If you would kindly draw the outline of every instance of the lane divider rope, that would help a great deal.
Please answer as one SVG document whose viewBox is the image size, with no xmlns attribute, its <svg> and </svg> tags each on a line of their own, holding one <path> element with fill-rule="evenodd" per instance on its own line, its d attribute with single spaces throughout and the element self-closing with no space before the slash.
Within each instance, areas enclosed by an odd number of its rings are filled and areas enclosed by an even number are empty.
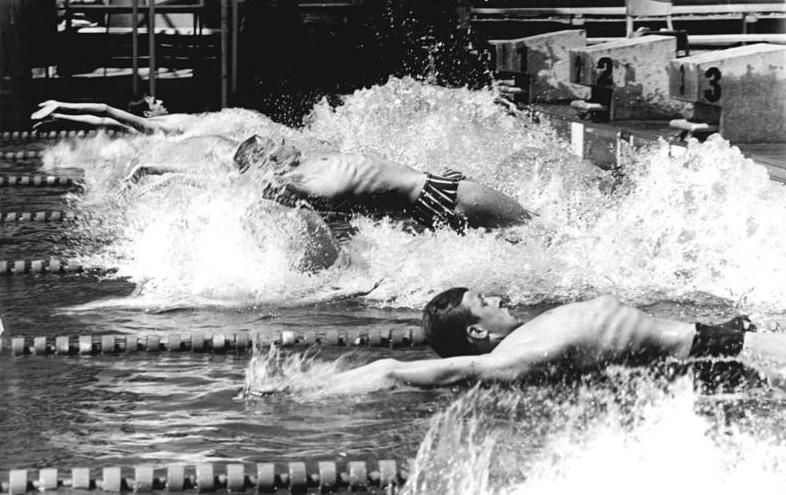
<svg viewBox="0 0 786 495">
<path fill-rule="evenodd" d="M 96 130 L 75 130 L 52 130 L 48 131 L 28 130 L 6 131 L 0 132 L 0 141 L 23 141 L 52 139 L 79 138 L 93 137 L 98 134 Z M 125 134 L 108 128 L 107 130 L 102 131 L 109 136 L 114 136 L 118 134 Z"/>
<path fill-rule="evenodd" d="M 0 223 L 29 222 L 46 222 L 69 221 L 75 220 L 76 216 L 74 212 L 64 211 L 40 211 L 36 212 L 8 212 L 4 213 L 0 212 Z"/>
<path fill-rule="evenodd" d="M 22 187 L 31 186 L 46 186 L 50 187 L 61 186 L 72 186 L 76 185 L 76 181 L 70 177 L 38 175 L 23 175 L 21 176 L 9 175 L 7 176 L 0 176 L 0 187 L 7 187 L 18 186 Z"/>
<path fill-rule="evenodd" d="M 42 150 L 21 150 L 19 151 L 8 151 L 0 152 L 0 160 L 11 161 L 18 161 L 36 159 L 40 158 L 44 155 Z"/>
<path fill-rule="evenodd" d="M 59 260 L 55 258 L 51 258 L 48 260 L 16 260 L 10 261 L 0 260 L 0 276 L 5 275 L 33 274 L 52 273 L 74 273 L 84 271 L 81 265 L 71 262 Z"/>
<path fill-rule="evenodd" d="M 260 332 L 242 332 L 226 334 L 206 334 L 202 333 L 182 334 L 177 333 L 140 335 L 119 334 L 99 335 L 27 336 L 3 337 L 0 341 L 0 352 L 10 352 L 12 356 L 35 355 L 80 355 L 117 354 L 139 352 L 182 352 L 187 351 L 207 353 L 250 353 L 255 348 L 263 348 L 273 344 L 282 347 L 294 347 L 315 345 L 349 347 L 380 347 L 395 348 L 420 346 L 425 344 L 425 334 L 419 326 L 384 329 L 307 331 L 302 333 L 288 330 L 280 332 L 276 335 L 264 335 Z"/>
<path fill-rule="evenodd" d="M 395 488 L 404 484 L 409 476 L 409 465 L 400 468 L 394 459 L 375 461 L 347 461 L 343 466 L 332 461 L 273 463 L 258 463 L 254 465 L 239 463 L 206 463 L 191 465 L 168 465 L 164 467 L 141 465 L 127 467 L 111 466 L 100 468 L 100 478 L 90 475 L 99 473 L 99 469 L 80 467 L 60 470 L 56 468 L 16 469 L 8 471 L 8 481 L 0 482 L 0 491 L 13 495 L 36 491 L 55 491 L 61 488 L 73 490 L 97 490 L 116 493 L 127 491 L 146 492 L 165 490 L 171 492 L 194 490 L 198 492 L 212 492 L 223 489 L 232 492 L 255 491 L 259 493 L 274 493 L 286 488 L 291 494 L 306 494 L 310 489 L 325 493 L 375 491 L 379 489 L 387 493 L 394 493 Z"/>
</svg>

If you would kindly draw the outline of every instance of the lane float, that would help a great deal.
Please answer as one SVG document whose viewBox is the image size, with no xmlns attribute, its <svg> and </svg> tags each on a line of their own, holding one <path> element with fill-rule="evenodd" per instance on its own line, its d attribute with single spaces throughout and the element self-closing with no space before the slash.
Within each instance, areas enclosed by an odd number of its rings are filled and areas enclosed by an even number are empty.
<svg viewBox="0 0 786 495">
<path fill-rule="evenodd" d="M 70 469 L 45 468 L 37 469 L 16 469 L 8 471 L 8 481 L 0 482 L 0 492 L 14 495 L 35 491 L 80 490 L 96 490 L 115 493 L 127 491 L 146 492 L 165 490 L 171 492 L 191 491 L 208 492 L 225 489 L 232 492 L 242 492 L 275 493 L 282 489 L 294 494 L 302 494 L 310 492 L 331 493 L 349 492 L 394 493 L 396 487 L 404 485 L 409 475 L 409 469 L 398 465 L 395 460 L 386 459 L 375 461 L 348 461 L 341 465 L 331 461 L 308 462 L 296 461 L 285 463 L 259 463 L 252 465 L 240 463 L 219 464 L 207 463 L 192 465 L 169 465 L 161 468 L 148 465 L 141 465 L 125 467 L 113 466 L 98 468 L 79 467 Z"/>
<path fill-rule="evenodd" d="M 80 272 L 84 269 L 81 265 L 71 262 L 59 260 L 55 258 L 51 258 L 48 260 L 14 260 L 12 261 L 0 260 L 0 276 L 5 275 L 32 274 L 55 273 L 73 273 Z"/>
<path fill-rule="evenodd" d="M 52 130 L 48 131 L 30 130 L 24 130 L 22 131 L 5 131 L 0 134 L 0 141 L 20 141 L 43 140 L 61 139 L 70 138 L 80 138 L 93 137 L 97 135 L 97 130 Z M 115 130 L 105 130 L 104 133 L 110 136 L 118 134 Z"/>
<path fill-rule="evenodd" d="M 6 176 L 0 176 L 0 187 L 9 187 L 18 186 L 22 187 L 37 186 L 57 187 L 58 186 L 73 186 L 77 184 L 74 179 L 70 177 L 35 175 L 25 175 L 21 176 L 10 175 Z"/>
<path fill-rule="evenodd" d="M 21 150 L 19 151 L 10 151 L 0 152 L 0 160 L 11 161 L 17 161 L 37 159 L 41 158 L 43 155 L 43 150 Z"/>
<path fill-rule="evenodd" d="M 64 211 L 40 211 L 36 212 L 8 212 L 4 213 L 0 212 L 0 223 L 29 222 L 47 222 L 70 221 L 74 220 L 76 216 L 74 212 Z"/>
<path fill-rule="evenodd" d="M 224 334 L 206 334 L 202 333 L 133 335 L 123 334 L 96 335 L 32 336 L 15 336 L 0 339 L 0 352 L 10 352 L 12 356 L 35 355 L 79 355 L 118 354 L 140 352 L 184 352 L 188 351 L 200 353 L 246 353 L 272 345 L 284 347 L 298 347 L 316 345 L 346 347 L 377 347 L 396 348 L 420 346 L 425 344 L 425 336 L 421 327 L 405 327 L 399 328 L 362 330 L 328 330 L 323 332 L 313 331 L 298 333 L 287 330 L 276 335 L 264 334 L 260 332 L 243 332 Z"/>
</svg>

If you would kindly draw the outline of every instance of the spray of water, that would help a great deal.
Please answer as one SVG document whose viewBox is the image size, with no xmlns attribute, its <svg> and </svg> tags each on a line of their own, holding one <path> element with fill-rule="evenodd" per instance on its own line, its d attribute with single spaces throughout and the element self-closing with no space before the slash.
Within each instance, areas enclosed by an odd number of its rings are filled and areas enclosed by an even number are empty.
<svg viewBox="0 0 786 495">
<path fill-rule="evenodd" d="M 347 353 L 332 361 L 318 359 L 318 351 L 314 349 L 301 353 L 284 353 L 274 345 L 269 348 L 256 350 L 246 369 L 246 378 L 242 397 L 250 399 L 267 395 L 284 393 L 298 401 L 318 401 L 326 397 L 361 393 L 382 389 L 392 384 L 369 378 L 360 384 L 357 380 L 335 380 L 342 371 L 356 366 L 360 357 L 355 353 Z"/>
<path fill-rule="evenodd" d="M 786 458 L 785 439 L 772 436 L 768 426 L 753 428 L 727 424 L 723 408 L 700 412 L 690 376 L 668 383 L 636 371 L 612 369 L 598 383 L 518 389 L 496 387 L 471 389 L 444 411 L 434 416 L 418 452 L 410 479 L 403 492 L 409 494 L 444 493 L 467 494 L 627 493 L 633 489 L 645 493 L 735 493 L 743 489 L 769 494 L 782 493 Z M 772 426 L 780 420 L 771 418 Z"/>
<path fill-rule="evenodd" d="M 85 170 L 86 192 L 73 200 L 84 212 L 75 239 L 76 253 L 87 265 L 118 269 L 117 273 L 137 283 L 139 296 L 153 301 L 189 304 L 285 304 L 299 299 L 314 300 L 366 289 L 378 279 L 386 281 L 367 298 L 370 304 L 398 307 L 420 307 L 436 292 L 453 285 L 467 285 L 508 295 L 514 304 L 575 300 L 609 292 L 634 305 L 669 299 L 700 304 L 711 297 L 763 318 L 782 316 L 786 294 L 786 195 L 781 187 L 768 180 L 766 172 L 720 138 L 692 144 L 684 157 L 670 157 L 665 146 L 639 152 L 626 165 L 624 182 L 617 182 L 604 172 L 570 155 L 568 147 L 547 124 L 532 124 L 494 103 L 492 91 L 440 88 L 407 78 L 355 92 L 335 108 L 323 102 L 315 106 L 304 129 L 285 128 L 254 112 L 232 109 L 203 116 L 183 137 L 145 136 L 110 140 L 104 136 L 54 147 L 44 158 L 48 168 L 79 166 Z M 254 211 L 265 177 L 232 174 L 233 144 L 254 133 L 292 140 L 308 157 L 329 150 L 372 154 L 434 172 L 451 167 L 514 197 L 540 215 L 528 225 L 503 232 L 472 232 L 465 236 L 443 231 L 418 235 L 405 234 L 395 221 L 355 218 L 358 234 L 342 249 L 341 262 L 319 273 L 301 269 L 309 245 L 302 232 L 281 227 L 283 215 Z M 135 165 L 170 163 L 187 169 L 193 176 L 144 181 L 124 192 L 117 183 Z M 201 147 L 195 136 L 222 134 Z"/>
</svg>

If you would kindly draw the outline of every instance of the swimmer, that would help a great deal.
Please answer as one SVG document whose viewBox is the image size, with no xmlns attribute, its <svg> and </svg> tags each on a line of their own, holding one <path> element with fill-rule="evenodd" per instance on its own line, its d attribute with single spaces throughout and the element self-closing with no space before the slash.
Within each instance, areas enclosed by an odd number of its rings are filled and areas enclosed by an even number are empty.
<svg viewBox="0 0 786 495">
<path fill-rule="evenodd" d="M 235 155 L 235 162 L 241 174 L 252 168 L 274 172 L 273 181 L 265 196 L 291 206 L 293 198 L 306 200 L 314 209 L 323 211 L 382 214 L 406 214 L 427 228 L 445 225 L 459 231 L 469 228 L 503 228 L 527 223 L 534 214 L 508 196 L 467 178 L 454 170 L 438 174 L 423 173 L 407 166 L 379 158 L 352 154 L 336 153 L 301 159 L 300 151 L 285 141 L 279 143 L 254 135 L 239 146 Z M 162 132 L 172 134 L 181 133 L 199 117 L 185 114 L 162 115 L 155 111 L 148 119 L 103 104 L 89 103 L 66 103 L 50 100 L 40 104 L 41 109 L 30 117 L 34 120 L 59 120 L 145 133 Z M 139 165 L 128 174 L 126 182 L 135 182 L 144 175 L 187 172 L 181 167 Z M 160 106 L 160 100 L 147 99 L 151 112 Z M 189 146 L 194 146 L 202 136 L 191 137 Z M 205 139 L 217 140 L 218 136 L 204 136 Z"/>
<path fill-rule="evenodd" d="M 499 228 L 523 224 L 532 218 L 532 213 L 508 196 L 467 178 L 455 171 L 447 171 L 439 175 L 420 172 L 410 167 L 377 157 L 340 153 L 326 154 L 302 160 L 299 151 L 285 141 L 279 143 L 255 135 L 240 145 L 234 160 L 242 174 L 252 167 L 273 173 L 272 195 L 280 197 L 280 193 L 306 200 L 320 211 L 342 211 L 384 214 L 405 213 L 427 228 L 446 225 L 460 232 L 466 228 Z"/>
<path fill-rule="evenodd" d="M 117 130 L 133 134 L 152 134 L 158 132 L 162 132 L 166 134 L 179 134 L 198 121 L 199 116 L 187 114 L 169 114 L 163 104 L 162 100 L 147 96 L 143 100 L 132 105 L 137 112 L 141 115 L 118 109 L 102 103 L 73 103 L 50 100 L 39 103 L 39 109 L 31 115 L 31 120 L 38 121 L 33 128 L 54 121 L 61 121 Z"/>
<path fill-rule="evenodd" d="M 612 296 L 602 296 L 588 301 L 568 304 L 552 309 L 525 323 L 512 316 L 497 297 L 491 297 L 463 288 L 453 288 L 439 294 L 426 305 L 423 314 L 423 326 L 427 340 L 441 359 L 406 361 L 384 359 L 341 373 L 330 380 L 334 383 L 372 383 L 380 387 L 397 383 L 425 387 L 436 387 L 476 381 L 511 382 L 533 377 L 595 371 L 609 365 L 647 365 L 664 358 L 685 359 L 711 357 L 727 357 L 746 363 L 769 363 L 773 368 L 767 373 L 774 384 L 786 378 L 786 334 L 769 332 L 753 333 L 755 326 L 744 316 L 716 325 L 680 322 L 657 318 L 622 304 Z"/>
</svg>

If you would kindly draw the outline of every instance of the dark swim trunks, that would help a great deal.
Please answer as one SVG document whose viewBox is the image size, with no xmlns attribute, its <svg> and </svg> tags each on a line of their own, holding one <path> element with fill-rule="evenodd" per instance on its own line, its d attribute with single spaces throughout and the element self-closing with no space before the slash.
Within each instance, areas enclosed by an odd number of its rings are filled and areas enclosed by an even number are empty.
<svg viewBox="0 0 786 495">
<path fill-rule="evenodd" d="M 466 218 L 456 211 L 458 183 L 467 178 L 459 172 L 447 169 L 441 176 L 427 174 L 426 182 L 413 208 L 412 217 L 418 222 L 428 228 L 434 228 L 444 224 L 459 232 L 463 232 L 466 227 Z"/>
<path fill-rule="evenodd" d="M 694 357 L 702 357 L 735 356 L 739 354 L 743 347 L 745 333 L 749 331 L 755 331 L 756 327 L 750 322 L 746 316 L 741 316 L 719 325 L 707 325 L 696 323 L 696 333 L 694 337 L 689 356 Z"/>
</svg>

